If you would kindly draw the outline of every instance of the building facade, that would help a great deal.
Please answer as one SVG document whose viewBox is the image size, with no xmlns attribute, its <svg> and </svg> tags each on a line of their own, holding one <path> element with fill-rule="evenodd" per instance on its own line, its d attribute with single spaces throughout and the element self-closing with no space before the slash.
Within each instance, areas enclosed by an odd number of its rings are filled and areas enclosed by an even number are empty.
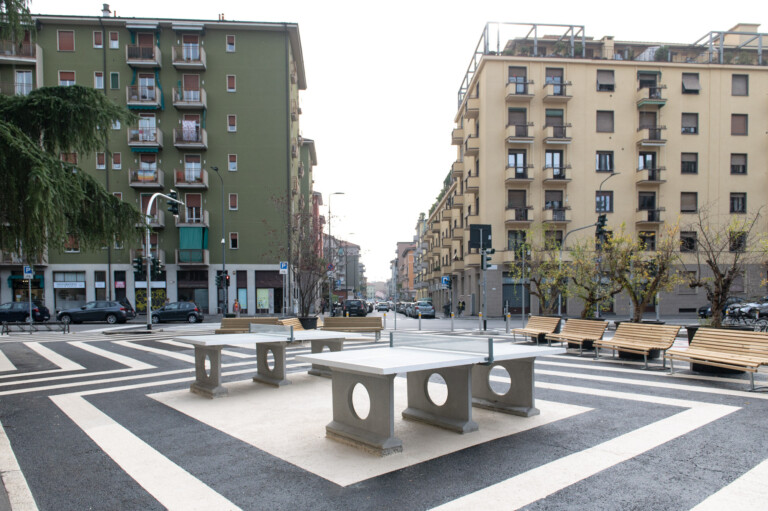
<svg viewBox="0 0 768 511">
<path fill-rule="evenodd" d="M 299 32 L 297 24 L 110 17 L 108 10 L 100 17 L 36 15 L 25 45 L 2 43 L 12 51 L 0 53 L 0 94 L 26 94 L 38 87 L 76 84 L 103 90 L 110 99 L 134 112 L 136 124 L 111 126 L 104 151 L 93 154 L 62 153 L 62 157 L 94 176 L 113 194 L 145 211 L 153 194 L 176 191 L 184 203 L 177 218 L 166 212 L 166 201 L 159 197 L 151 206 L 150 252 L 164 264 L 164 270 L 150 281 L 154 306 L 170 300 L 193 300 L 207 312 L 214 313 L 223 309 L 225 293 L 215 285 L 225 266 L 230 279 L 226 302 L 230 311 L 236 297 L 244 313 L 279 313 L 290 303 L 284 290 L 291 280 L 279 274 L 279 261 L 288 259 L 291 213 L 312 208 L 312 168 L 316 162 L 314 142 L 301 139 L 299 128 L 299 91 L 307 88 Z M 96 252 L 79 251 L 75 232 L 64 253 L 48 253 L 46 262 L 35 269 L 40 277 L 33 292 L 53 310 L 80 305 L 90 300 L 128 298 L 140 310 L 146 310 L 147 278 L 135 271 L 131 261 L 147 253 L 142 241 L 120 242 Z M 21 299 L 20 265 L 7 253 L 0 263 L 0 279 L 9 286 L 0 286 L 0 301 Z"/>
<path fill-rule="evenodd" d="M 594 224 L 599 214 L 606 214 L 608 230 L 624 229 L 652 249 L 668 224 L 680 223 L 682 251 L 695 253 L 696 233 L 692 227 L 703 208 L 722 225 L 757 212 L 766 201 L 768 170 L 768 102 L 764 93 L 768 85 L 768 34 L 759 33 L 757 25 L 741 24 L 728 31 L 709 33 L 692 44 L 644 43 L 587 38 L 582 26 L 487 24 L 461 87 L 452 138 L 458 152 L 440 197 L 428 216 L 425 282 L 436 297 L 441 276 L 453 276 L 453 301 L 464 300 L 470 313 L 480 311 L 482 274 L 479 250 L 469 248 L 469 225 L 491 225 L 494 269 L 486 270 L 488 314 L 497 315 L 532 307 L 530 299 L 521 292 L 522 284 L 507 269 L 516 262 L 516 249 L 529 231 L 544 230 L 566 249 L 573 241 L 596 235 L 593 229 L 569 233 Z M 689 313 L 707 301 L 704 292 L 684 286 L 661 296 L 660 306 L 662 314 Z M 764 294 L 765 271 L 759 264 L 749 267 L 735 293 L 745 296 Z M 613 306 L 615 313 L 627 314 L 629 300 L 619 295 Z M 564 309 L 578 315 L 582 304 L 569 300 Z M 765 217 L 758 220 L 757 231 L 766 232 Z"/>
</svg>

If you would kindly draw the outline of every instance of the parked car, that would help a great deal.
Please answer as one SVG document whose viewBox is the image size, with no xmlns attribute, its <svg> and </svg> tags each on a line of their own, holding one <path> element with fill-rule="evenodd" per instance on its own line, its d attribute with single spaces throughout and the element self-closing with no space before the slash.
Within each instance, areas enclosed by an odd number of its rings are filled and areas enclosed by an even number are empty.
<svg viewBox="0 0 768 511">
<path fill-rule="evenodd" d="M 117 301 L 110 301 L 98 300 L 87 303 L 82 307 L 63 310 L 58 312 L 57 317 L 58 320 L 65 323 L 80 323 L 86 321 L 92 321 L 99 322 L 104 321 L 110 324 L 123 323 L 128 319 L 128 315 L 126 307 Z"/>
<path fill-rule="evenodd" d="M 389 311 L 389 304 L 386 302 L 379 302 L 376 307 L 376 310 L 380 312 L 382 311 L 387 312 Z"/>
<path fill-rule="evenodd" d="M 415 317 L 414 312 L 414 310 L 415 302 L 407 302 L 405 306 L 405 315 L 408 317 Z"/>
<path fill-rule="evenodd" d="M 708 318 L 712 316 L 711 304 L 700 307 L 698 310 L 698 316 L 701 318 Z M 728 297 L 722 311 L 724 315 L 729 306 L 735 304 L 744 302 L 744 299 L 739 297 Z"/>
<path fill-rule="evenodd" d="M 137 314 L 136 314 L 135 310 L 130 302 L 127 298 L 123 297 L 116 300 L 126 308 L 126 315 L 128 320 L 136 318 Z"/>
<path fill-rule="evenodd" d="M 29 302 L 9 302 L 4 304 L 0 305 L 0 323 L 5 322 L 29 322 L 30 315 L 29 310 L 30 306 Z M 32 319 L 36 322 L 44 322 L 50 320 L 50 312 L 48 308 L 44 306 L 41 302 L 33 300 L 32 307 Z"/>
<path fill-rule="evenodd" d="M 342 309 L 342 316 L 346 317 L 347 315 L 352 316 L 361 316 L 365 317 L 367 314 L 367 307 L 362 300 L 356 299 L 349 299 L 344 302 Z"/>
<path fill-rule="evenodd" d="M 768 297 L 758 297 L 729 305 L 726 309 L 726 314 L 730 315 L 755 318 L 756 319 L 760 317 L 768 316 Z"/>
<path fill-rule="evenodd" d="M 435 311 L 434 307 L 430 301 L 421 300 L 416 302 L 413 308 L 414 317 L 417 317 L 420 313 L 422 318 L 435 318 Z"/>
<path fill-rule="evenodd" d="M 194 302 L 173 302 L 165 305 L 159 309 L 152 311 L 152 323 L 156 323 L 168 321 L 185 321 L 191 323 L 198 323 L 203 321 L 204 315 L 200 308 Z"/>
<path fill-rule="evenodd" d="M 372 301 L 367 301 L 366 303 L 368 308 L 367 311 L 368 313 L 372 313 L 374 310 L 374 305 Z"/>
</svg>

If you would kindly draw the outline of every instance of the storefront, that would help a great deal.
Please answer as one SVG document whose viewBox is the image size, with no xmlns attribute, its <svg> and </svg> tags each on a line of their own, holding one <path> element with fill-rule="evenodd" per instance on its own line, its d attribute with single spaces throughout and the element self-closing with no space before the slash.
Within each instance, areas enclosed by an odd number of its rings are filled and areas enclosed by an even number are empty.
<svg viewBox="0 0 768 511">
<path fill-rule="evenodd" d="M 208 270 L 193 270 L 181 271 L 177 271 L 177 285 L 178 301 L 190 301 L 195 303 L 205 314 L 209 314 L 209 295 Z"/>
<path fill-rule="evenodd" d="M 255 282 L 257 302 L 255 312 L 261 314 L 281 314 L 283 302 L 283 276 L 277 271 L 255 271 Z"/>
<path fill-rule="evenodd" d="M 21 301 L 25 302 L 29 300 L 30 285 L 30 281 L 24 278 L 20 272 L 14 272 L 8 279 L 8 285 L 12 290 L 12 301 L 16 302 Z M 35 275 L 31 282 L 31 289 L 32 299 L 38 301 L 44 302 L 44 280 L 43 275 Z"/>
<path fill-rule="evenodd" d="M 54 272 L 53 275 L 54 280 L 53 284 L 54 292 L 54 309 L 57 311 L 67 309 L 80 307 L 86 303 L 86 285 L 85 272 Z"/>
</svg>

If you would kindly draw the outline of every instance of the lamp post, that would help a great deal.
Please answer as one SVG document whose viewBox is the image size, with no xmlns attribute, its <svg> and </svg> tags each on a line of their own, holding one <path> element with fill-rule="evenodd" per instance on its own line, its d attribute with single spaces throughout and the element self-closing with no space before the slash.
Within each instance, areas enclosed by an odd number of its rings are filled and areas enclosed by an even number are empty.
<svg viewBox="0 0 768 511">
<path fill-rule="evenodd" d="M 170 189 L 171 196 L 165 195 L 161 193 L 156 193 L 152 195 L 148 203 L 145 215 L 146 229 L 145 247 L 146 267 L 146 284 L 147 306 L 146 312 L 147 320 L 147 330 L 152 330 L 151 310 L 152 308 L 151 281 L 151 265 L 152 261 L 151 250 L 151 211 L 153 203 L 157 197 L 163 197 L 174 203 L 184 205 L 184 203 L 175 198 L 176 192 Z M 174 216 L 179 212 L 175 209 Z"/>
<path fill-rule="evenodd" d="M 333 262 L 334 255 L 333 244 L 333 240 L 331 232 L 331 223 L 332 219 L 331 210 L 331 199 L 333 195 L 344 195 L 344 192 L 334 192 L 329 194 L 328 203 L 328 216 L 329 238 L 328 242 L 329 246 L 328 252 L 330 256 L 330 261 L 332 265 Z M 333 309 L 332 294 L 332 278 L 333 270 L 329 270 L 328 274 L 329 292 L 329 313 L 332 313 Z"/>
<path fill-rule="evenodd" d="M 210 168 L 215 171 L 221 182 L 221 228 L 222 263 L 221 286 L 223 290 L 223 298 L 224 306 L 223 314 L 228 313 L 228 291 L 226 279 L 226 255 L 225 232 L 225 198 L 223 178 L 221 175 L 217 166 L 211 166 Z"/>
</svg>

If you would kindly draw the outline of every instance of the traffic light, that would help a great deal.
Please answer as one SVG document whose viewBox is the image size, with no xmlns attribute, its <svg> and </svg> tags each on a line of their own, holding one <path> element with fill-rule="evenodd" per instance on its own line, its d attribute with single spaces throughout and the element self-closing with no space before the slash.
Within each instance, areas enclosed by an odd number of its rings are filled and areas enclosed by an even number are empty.
<svg viewBox="0 0 768 511">
<path fill-rule="evenodd" d="M 144 270 L 143 265 L 143 258 L 141 257 L 137 257 L 133 259 L 133 266 L 135 271 L 140 273 Z"/>
<path fill-rule="evenodd" d="M 224 286 L 228 288 L 230 285 L 230 276 L 229 274 L 225 272 L 224 275 Z"/>
<path fill-rule="evenodd" d="M 605 228 L 607 220 L 606 214 L 599 214 L 596 224 L 596 238 L 598 247 L 601 247 L 605 240 L 607 232 Z"/>
<path fill-rule="evenodd" d="M 173 199 L 168 201 L 168 211 L 175 216 L 179 216 L 179 204 L 175 201 L 178 197 L 177 192 L 173 190 L 169 192 L 169 197 Z"/>
<path fill-rule="evenodd" d="M 447 280 L 447 289 L 450 290 L 452 289 L 452 278 L 449 276 Z"/>
<path fill-rule="evenodd" d="M 161 262 L 158 258 L 153 257 L 151 262 L 151 266 L 152 276 L 155 277 L 159 277 L 164 268 Z"/>
<path fill-rule="evenodd" d="M 487 270 L 492 258 L 492 254 L 495 254 L 495 249 L 491 248 L 492 249 L 483 249 L 481 252 L 481 266 L 482 270 Z"/>
<path fill-rule="evenodd" d="M 219 274 L 217 274 L 215 279 L 216 284 L 216 288 L 220 288 L 221 286 L 222 276 Z"/>
</svg>

